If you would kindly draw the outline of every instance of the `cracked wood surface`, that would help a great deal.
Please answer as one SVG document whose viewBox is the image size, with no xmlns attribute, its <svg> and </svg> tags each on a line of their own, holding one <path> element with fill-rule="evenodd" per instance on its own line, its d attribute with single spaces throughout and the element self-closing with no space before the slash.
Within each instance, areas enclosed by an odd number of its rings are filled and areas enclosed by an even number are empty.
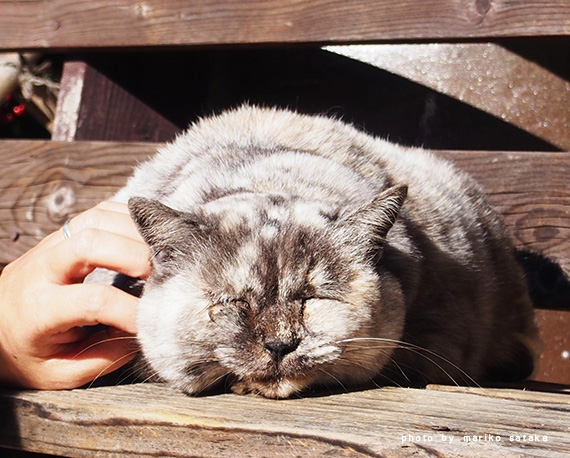
<svg viewBox="0 0 570 458">
<path fill-rule="evenodd" d="M 426 389 L 386 387 L 372 390 L 276 401 L 259 397 L 228 394 L 198 397 L 189 397 L 160 384 L 139 384 L 68 391 L 0 391 L 0 447 L 77 457 L 86 456 L 122 457 L 135 456 L 313 456 L 514 456 L 563 457 L 570 448 L 570 431 L 567 426 L 570 404 L 568 392 L 556 386 L 545 386 L 555 392 L 526 391 L 511 389 L 471 388 L 430 386 Z"/>
</svg>

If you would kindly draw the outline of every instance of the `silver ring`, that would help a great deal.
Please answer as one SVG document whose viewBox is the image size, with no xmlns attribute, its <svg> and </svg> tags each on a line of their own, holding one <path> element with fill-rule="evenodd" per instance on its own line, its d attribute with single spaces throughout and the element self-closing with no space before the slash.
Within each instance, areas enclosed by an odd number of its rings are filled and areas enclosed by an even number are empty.
<svg viewBox="0 0 570 458">
<path fill-rule="evenodd" d="M 67 219 L 64 223 L 62 228 L 64 239 L 69 239 L 71 236 L 70 228 L 69 227 L 70 219 Z"/>
</svg>

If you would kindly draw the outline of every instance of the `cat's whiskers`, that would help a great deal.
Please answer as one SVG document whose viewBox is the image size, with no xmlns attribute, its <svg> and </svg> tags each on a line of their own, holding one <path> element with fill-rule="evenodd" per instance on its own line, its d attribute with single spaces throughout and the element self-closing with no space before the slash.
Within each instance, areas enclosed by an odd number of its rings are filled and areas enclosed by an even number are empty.
<svg viewBox="0 0 570 458">
<path fill-rule="evenodd" d="M 356 367 L 354 366 L 359 367 L 365 371 L 369 371 L 369 369 L 364 363 L 360 361 L 356 361 L 352 359 L 349 359 L 341 357 L 337 360 L 337 362 L 346 363 L 346 366 L 351 368 Z M 368 381 L 378 388 L 381 387 L 374 381 L 374 377 L 376 377 L 376 373 L 374 376 L 370 376 Z"/>
<path fill-rule="evenodd" d="M 381 374 L 378 374 L 373 378 L 371 380 L 375 387 L 380 388 L 383 386 L 379 384 L 375 381 L 375 378 L 381 378 L 391 385 L 395 386 L 399 388 L 403 388 L 403 386 L 395 380 L 383 373 L 379 373 Z M 403 376 L 407 378 L 404 373 Z"/>
<path fill-rule="evenodd" d="M 152 371 L 148 371 L 148 375 L 143 379 L 139 382 L 142 383 L 147 383 L 153 380 L 154 378 L 161 379 L 160 375 L 157 371 L 153 370 Z"/>
<path fill-rule="evenodd" d="M 345 392 L 348 392 L 348 390 L 344 384 L 336 377 L 334 375 L 327 371 L 322 368 L 318 368 L 318 370 L 326 375 L 336 381 Z"/>
<path fill-rule="evenodd" d="M 408 342 L 393 339 L 376 337 L 356 337 L 354 338 L 342 339 L 335 342 L 336 344 L 369 343 L 375 343 L 390 344 L 393 346 L 382 346 L 376 348 L 389 349 L 404 349 L 424 358 L 435 366 L 447 376 L 454 385 L 459 386 L 459 384 L 443 366 L 429 356 L 435 357 L 459 372 L 470 383 L 477 387 L 481 387 L 470 375 L 450 360 L 431 350 Z M 369 344 L 362 347 L 352 347 L 352 349 L 357 349 L 370 348 Z M 409 380 L 407 376 L 403 373 L 404 376 Z M 394 363 L 396 362 L 391 358 Z M 402 369 L 398 366 L 401 371 Z"/>
<path fill-rule="evenodd" d="M 96 380 L 97 380 L 110 368 L 114 365 L 118 363 L 126 358 L 130 358 L 139 351 L 137 350 L 130 352 L 116 359 L 103 368 L 94 378 L 87 386 L 87 389 L 93 388 L 92 387 Z"/>
<path fill-rule="evenodd" d="M 370 369 L 365 361 L 360 360 L 353 357 L 347 358 L 340 356 L 337 361 L 345 363 L 347 367 L 358 366 L 365 370 L 369 371 Z M 380 377 L 386 380 L 390 383 L 396 386 L 401 387 L 399 383 L 392 379 L 382 371 L 379 374 L 375 371 L 374 375 L 370 377 L 370 382 L 379 388 L 381 386 L 376 383 L 375 379 Z M 388 358 L 393 365 L 397 367 L 403 377 L 411 384 L 412 382 L 401 368 L 399 364 L 392 358 L 391 353 L 385 353 L 384 355 Z M 362 346 L 345 348 L 343 354 L 371 348 L 372 347 L 364 345 Z M 399 346 L 391 344 L 390 346 L 376 347 L 376 349 L 389 350 L 400 348 Z"/>
<path fill-rule="evenodd" d="M 391 363 L 392 364 L 397 368 L 401 376 L 410 384 L 412 384 L 412 381 L 405 372 L 400 365 L 394 358 L 390 356 L 389 359 Z M 377 375 L 381 377 L 382 377 L 393 383 L 398 386 L 401 387 L 401 385 L 396 382 L 388 377 L 387 375 L 382 372 L 381 373 Z"/>
<path fill-rule="evenodd" d="M 204 388 L 205 391 L 210 389 L 220 382 L 222 379 L 227 378 L 230 374 L 231 376 L 231 371 L 227 370 L 223 373 L 208 383 Z M 229 386 L 225 386 L 226 390 Z"/>
<path fill-rule="evenodd" d="M 126 370 L 122 372 L 121 376 L 117 381 L 117 385 L 121 385 L 125 383 L 129 378 L 134 377 L 134 382 L 139 381 L 138 377 L 140 373 L 141 372 L 134 367 L 129 367 L 130 370 Z"/>
<path fill-rule="evenodd" d="M 112 337 L 104 339 L 101 340 L 93 343 L 84 348 L 73 356 L 72 359 L 75 359 L 81 356 L 82 354 L 99 345 L 110 342 L 122 340 L 129 340 L 136 341 L 136 337 L 134 336 L 121 336 L 117 337 Z M 140 350 L 136 350 L 135 353 L 138 351 Z"/>
</svg>

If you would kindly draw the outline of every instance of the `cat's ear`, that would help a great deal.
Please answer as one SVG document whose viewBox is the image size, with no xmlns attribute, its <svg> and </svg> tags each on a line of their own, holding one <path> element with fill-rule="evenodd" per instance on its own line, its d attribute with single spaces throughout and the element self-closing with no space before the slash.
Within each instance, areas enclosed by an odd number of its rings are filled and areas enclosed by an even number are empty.
<svg viewBox="0 0 570 458">
<path fill-rule="evenodd" d="M 407 195 L 407 186 L 402 185 L 392 187 L 377 195 L 374 199 L 343 217 L 341 219 L 340 223 L 359 239 L 364 237 L 374 244 L 380 245 L 385 239 L 388 232 L 395 223 Z"/>
<path fill-rule="evenodd" d="M 128 206 L 131 216 L 144 240 L 152 247 L 163 245 L 177 233 L 181 231 L 181 213 L 155 200 L 141 197 L 134 197 L 128 200 Z"/>
<path fill-rule="evenodd" d="M 165 258 L 172 257 L 176 252 L 185 251 L 180 249 L 199 243 L 201 239 L 208 238 L 209 227 L 208 222 L 198 211 L 196 214 L 178 211 L 167 206 L 156 200 L 139 197 L 129 199 L 128 206 L 131 216 L 144 240 L 148 243 L 154 254 L 162 253 Z"/>
</svg>

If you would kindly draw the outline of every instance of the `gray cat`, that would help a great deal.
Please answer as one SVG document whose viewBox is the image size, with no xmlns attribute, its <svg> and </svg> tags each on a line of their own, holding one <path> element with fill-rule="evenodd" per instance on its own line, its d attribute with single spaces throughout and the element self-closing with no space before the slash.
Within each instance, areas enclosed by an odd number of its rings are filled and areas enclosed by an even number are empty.
<svg viewBox="0 0 570 458">
<path fill-rule="evenodd" d="M 538 343 L 532 308 L 524 279 L 514 257 L 514 248 L 497 213 L 487 204 L 477 183 L 448 163 L 423 150 L 401 147 L 365 134 L 335 119 L 246 106 L 199 122 L 140 167 L 114 200 L 128 202 L 131 214 L 152 251 L 153 272 L 145 285 L 138 312 L 138 339 L 151 373 L 188 393 L 199 393 L 223 382 L 237 393 L 253 392 L 272 398 L 286 397 L 315 385 L 342 387 L 376 381 L 459 383 L 490 379 L 520 379 L 531 374 Z"/>
</svg>

